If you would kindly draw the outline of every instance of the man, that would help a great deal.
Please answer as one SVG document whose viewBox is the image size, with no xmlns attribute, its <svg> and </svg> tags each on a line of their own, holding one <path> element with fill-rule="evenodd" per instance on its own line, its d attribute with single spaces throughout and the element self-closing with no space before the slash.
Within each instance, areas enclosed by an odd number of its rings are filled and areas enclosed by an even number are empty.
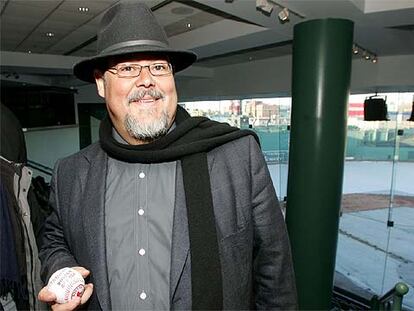
<svg viewBox="0 0 414 311">
<path fill-rule="evenodd" d="M 89 282 L 82 297 L 65 304 L 54 304 L 55 296 L 44 287 L 39 294 L 39 299 L 51 303 L 54 310 L 71 310 L 80 306 L 93 310 L 139 310 L 196 309 L 201 310 L 236 309 L 296 309 L 296 294 L 287 233 L 268 170 L 254 134 L 203 118 L 191 118 L 185 110 L 177 105 L 177 96 L 173 73 L 188 67 L 197 59 L 193 52 L 174 50 L 169 47 L 165 34 L 150 10 L 145 5 L 134 2 L 121 2 L 110 9 L 103 17 L 98 36 L 98 55 L 77 64 L 74 68 L 75 75 L 83 80 L 96 83 L 99 95 L 105 98 L 109 118 L 103 120 L 100 129 L 100 141 L 56 164 L 50 201 L 55 211 L 46 223 L 45 241 L 40 255 L 43 266 L 42 273 L 45 283 L 53 272 L 64 267 L 76 267 Z"/>
</svg>

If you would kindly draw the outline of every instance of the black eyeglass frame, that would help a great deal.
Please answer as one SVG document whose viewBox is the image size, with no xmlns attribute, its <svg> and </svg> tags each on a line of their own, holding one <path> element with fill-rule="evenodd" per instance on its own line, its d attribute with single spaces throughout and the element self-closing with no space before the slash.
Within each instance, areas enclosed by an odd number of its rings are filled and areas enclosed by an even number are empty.
<svg viewBox="0 0 414 311">
<path fill-rule="evenodd" d="M 120 78 L 134 78 L 138 77 L 141 73 L 143 68 L 148 68 L 149 71 L 152 76 L 157 76 L 155 77 L 163 76 L 167 76 L 173 74 L 173 67 L 171 63 L 167 62 L 156 62 L 158 63 L 153 63 L 148 65 L 128 64 L 119 64 L 114 67 L 110 67 L 106 69 L 109 72 L 116 75 Z M 133 67 L 137 69 L 139 68 L 138 73 L 133 75 L 123 75 L 119 73 L 119 68 L 115 68 L 118 66 Z M 169 71 L 170 72 L 160 74 L 156 72 L 155 75 L 151 68 L 155 68 L 152 66 L 161 65 L 166 65 L 164 64 L 168 65 Z"/>
</svg>

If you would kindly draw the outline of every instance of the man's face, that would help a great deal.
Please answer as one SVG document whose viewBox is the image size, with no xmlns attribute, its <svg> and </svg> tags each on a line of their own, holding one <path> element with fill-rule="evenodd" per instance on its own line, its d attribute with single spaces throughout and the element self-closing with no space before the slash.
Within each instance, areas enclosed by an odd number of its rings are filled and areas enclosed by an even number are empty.
<svg viewBox="0 0 414 311">
<path fill-rule="evenodd" d="M 134 65 L 147 66 L 156 63 L 164 64 L 169 62 L 167 58 L 160 56 L 139 55 L 110 61 L 108 69 L 104 72 L 95 71 L 95 78 L 99 95 L 105 99 L 108 112 L 114 126 L 120 135 L 130 144 L 143 144 L 154 140 L 166 134 L 172 124 L 175 117 L 177 106 L 177 96 L 173 74 L 158 76 L 152 75 L 148 67 L 142 68 L 138 77 L 132 77 L 122 78 L 115 74 L 115 70 L 109 69 L 123 65 Z M 128 71 L 130 67 L 126 67 Z"/>
</svg>

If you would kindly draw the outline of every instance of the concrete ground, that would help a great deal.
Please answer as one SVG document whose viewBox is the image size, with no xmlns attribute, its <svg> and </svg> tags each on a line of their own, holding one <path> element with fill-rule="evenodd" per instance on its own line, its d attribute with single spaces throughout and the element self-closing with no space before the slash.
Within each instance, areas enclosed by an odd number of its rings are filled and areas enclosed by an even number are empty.
<svg viewBox="0 0 414 311">
<path fill-rule="evenodd" d="M 404 298 L 404 306 L 409 309 L 414 310 L 414 207 L 399 207 L 393 209 L 392 218 L 394 222 L 394 227 L 387 227 L 388 208 L 352 212 L 341 214 L 336 264 L 336 270 L 353 281 L 355 285 L 372 293 L 380 295 L 384 294 L 398 282 L 402 281 L 409 285 L 409 292 Z"/>
<path fill-rule="evenodd" d="M 383 295 L 399 281 L 403 281 L 409 285 L 409 292 L 404 299 L 404 307 L 410 310 L 414 310 L 414 162 L 368 161 L 346 161 L 344 168 L 343 192 L 336 265 L 337 274 L 341 274 L 350 281 L 342 284 L 354 284 L 353 291 L 359 293 L 367 291 L 372 294 Z M 288 169 L 287 164 L 270 164 L 269 169 L 275 187 L 280 199 L 286 196 Z M 389 209 L 392 186 L 394 198 L 392 204 L 393 208 Z M 389 219 L 394 222 L 394 227 L 386 227 Z"/>
</svg>

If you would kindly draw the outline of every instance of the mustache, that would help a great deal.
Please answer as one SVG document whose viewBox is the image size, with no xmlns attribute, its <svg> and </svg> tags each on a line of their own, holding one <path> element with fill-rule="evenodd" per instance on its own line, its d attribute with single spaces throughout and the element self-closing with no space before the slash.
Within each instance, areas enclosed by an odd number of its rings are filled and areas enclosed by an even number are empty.
<svg viewBox="0 0 414 311">
<path fill-rule="evenodd" d="M 141 100 L 142 99 L 146 96 L 149 96 L 156 99 L 162 99 L 165 97 L 163 93 L 160 91 L 156 89 L 150 89 L 146 90 L 136 90 L 131 93 L 128 97 L 128 101 L 129 103 Z"/>
</svg>

